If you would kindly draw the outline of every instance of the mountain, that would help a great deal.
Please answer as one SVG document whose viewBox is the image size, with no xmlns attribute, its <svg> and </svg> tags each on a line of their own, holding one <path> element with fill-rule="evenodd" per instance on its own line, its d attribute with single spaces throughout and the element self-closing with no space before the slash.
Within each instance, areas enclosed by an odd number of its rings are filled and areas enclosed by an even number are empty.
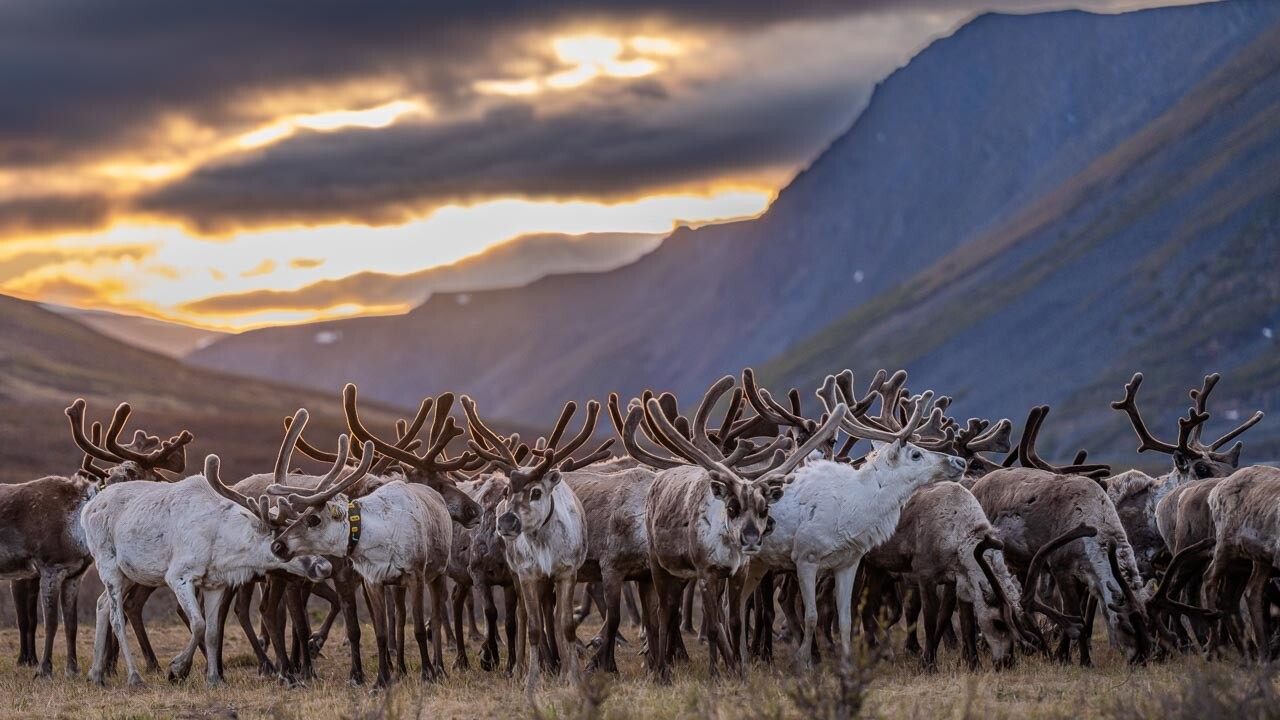
<svg viewBox="0 0 1280 720">
<path fill-rule="evenodd" d="M 83 309 L 49 304 L 42 304 L 45 309 L 71 318 L 103 334 L 139 348 L 171 357 L 179 358 L 214 341 L 225 333 L 171 322 L 104 311 Z"/>
<path fill-rule="evenodd" d="M 296 290 L 260 290 L 211 297 L 188 303 L 184 309 L 205 313 L 238 313 L 271 310 L 304 310 L 327 309 L 350 303 L 389 306 L 417 306 L 435 292 L 460 292 L 521 286 L 556 272 L 603 272 L 631 263 L 652 250 L 663 239 L 661 234 L 629 233 L 589 233 L 581 235 L 539 233 L 520 236 L 453 263 L 403 275 L 363 272 L 336 279 L 320 281 Z"/>
<path fill-rule="evenodd" d="M 695 398 L 717 375 L 758 364 L 771 385 L 811 387 L 827 372 L 849 366 L 864 377 L 878 367 L 907 367 L 916 385 L 955 395 L 958 414 L 1021 417 L 1034 402 L 1055 404 L 1043 437 L 1050 452 L 1084 442 L 1105 456 L 1131 458 L 1134 441 L 1122 418 L 1106 408 L 1135 368 L 1149 373 L 1143 404 L 1152 414 L 1176 412 L 1188 388 L 1211 369 L 1227 374 L 1213 405 L 1226 414 L 1256 407 L 1280 411 L 1280 359 L 1274 337 L 1280 329 L 1280 173 L 1280 3 L 1258 0 L 1232 1 L 1106 16 L 1077 12 L 981 16 L 929 46 L 879 85 L 857 122 L 786 188 L 764 216 L 750 221 L 674 232 L 655 252 L 609 273 L 553 275 L 520 288 L 460 295 L 438 294 L 408 314 L 263 330 L 221 340 L 188 356 L 203 365 L 326 387 L 354 375 L 372 395 L 391 402 L 448 387 L 473 394 L 493 413 L 526 420 L 549 418 L 564 399 L 653 387 Z M 1279 419 L 1250 431 L 1250 456 L 1280 457 Z M 307 365 L 294 361 L 299 347 L 307 347 Z"/>
<path fill-rule="evenodd" d="M 0 442 L 4 462 L 0 464 L 0 482 L 21 482 L 49 474 L 66 474 L 77 468 L 82 454 L 73 443 L 63 409 L 77 397 L 87 398 L 90 416 L 107 422 L 117 403 L 128 400 L 133 408 L 127 431 L 140 427 L 165 438 L 188 428 L 196 437 L 188 449 L 188 473 L 200 472 L 205 453 L 218 452 L 224 463 L 224 478 L 236 478 L 271 468 L 283 434 L 281 418 L 299 407 L 307 407 L 313 415 L 307 434 L 330 446 L 343 425 L 337 386 L 325 392 L 298 389 L 191 367 L 176 360 L 123 343 L 33 303 L 0 295 L 0 337 L 6 338 L 0 354 Z M 398 411 L 371 403 L 368 411 L 377 427 L 390 428 Z"/>
</svg>

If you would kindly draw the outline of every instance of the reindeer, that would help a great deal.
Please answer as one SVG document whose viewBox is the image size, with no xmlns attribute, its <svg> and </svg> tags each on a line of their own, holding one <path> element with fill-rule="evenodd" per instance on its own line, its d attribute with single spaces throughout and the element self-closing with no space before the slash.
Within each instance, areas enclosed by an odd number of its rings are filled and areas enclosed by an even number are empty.
<svg viewBox="0 0 1280 720">
<path fill-rule="evenodd" d="M 590 440 L 598 420 L 600 404 L 591 400 L 587 405 L 587 416 L 579 433 L 563 447 L 558 444 L 577 406 L 571 402 L 566 405 L 544 447 L 534 449 L 532 462 L 523 465 L 504 441 L 479 418 L 474 401 L 464 395 L 461 402 L 472 432 L 471 451 L 502 468 L 509 482 L 506 496 L 499 504 L 496 526 L 505 543 L 505 556 L 518 583 L 522 604 L 526 611 L 529 661 L 525 690 L 531 693 L 538 682 L 543 654 L 554 672 L 561 661 L 561 649 L 572 684 L 578 681 L 575 626 L 572 620 L 574 591 L 577 574 L 587 557 L 586 511 L 571 487 L 562 481 L 565 474 L 606 456 L 611 439 L 583 460 L 575 461 L 570 456 Z"/>
<path fill-rule="evenodd" d="M 393 473 L 388 479 L 402 478 L 405 483 L 426 485 L 440 495 L 453 522 L 446 566 L 446 577 L 455 561 L 454 544 L 460 533 L 473 531 L 481 521 L 483 509 L 469 494 L 458 487 L 455 473 L 478 470 L 485 462 L 469 452 L 450 460 L 446 451 L 448 444 L 463 434 L 449 415 L 454 397 L 451 393 L 444 393 L 437 397 L 424 399 L 413 425 L 394 443 L 389 443 L 372 434 L 359 418 L 354 385 L 344 392 L 344 408 L 349 428 L 355 437 L 373 442 L 376 450 L 392 463 Z M 440 642 L 447 621 L 444 612 L 444 585 L 441 577 L 439 591 L 432 589 L 436 673 L 442 677 L 444 673 Z M 417 433 L 428 410 L 433 408 L 434 413 L 425 454 L 420 457 L 412 450 L 412 437 Z M 403 669 L 403 613 L 400 592 L 397 588 L 395 627 L 400 628 L 396 635 L 397 653 Z M 465 668 L 464 640 L 458 637 L 459 656 Z"/>
<path fill-rule="evenodd" d="M 1063 629 L 1064 635 L 1057 655 L 1062 661 L 1069 659 L 1071 639 L 1078 642 L 1081 666 L 1091 664 L 1089 637 L 1094 604 L 1101 605 L 1112 642 L 1124 649 L 1130 662 L 1143 662 L 1151 649 L 1146 626 L 1146 595 L 1133 552 L 1116 511 L 1099 482 L 1085 475 L 1103 475 L 1108 471 L 1105 465 L 1084 465 L 1081 455 L 1071 466 L 1053 466 L 1039 457 L 1034 444 L 1049 407 L 1032 408 L 1016 454 L 1030 467 L 1011 467 L 993 471 L 976 482 L 971 489 L 1002 541 L 1006 563 L 1025 571 L 1039 550 L 1082 524 L 1094 533 L 1057 550 L 1049 556 L 1050 570 L 1068 611 L 1060 613 L 1038 598 L 1039 584 L 1024 578 L 1022 607 L 1046 615 Z M 1068 614 L 1076 608 L 1084 609 L 1081 615 Z"/>
<path fill-rule="evenodd" d="M 1204 425 L 1209 418 L 1206 400 L 1221 378 L 1217 373 L 1206 376 L 1200 388 L 1191 390 L 1189 395 L 1194 404 L 1188 411 L 1188 417 L 1180 419 L 1176 445 L 1161 441 L 1147 429 L 1137 405 L 1137 394 L 1143 380 L 1142 373 L 1136 373 L 1126 386 L 1124 398 L 1111 404 L 1113 408 L 1125 412 L 1140 442 L 1139 452 L 1151 450 L 1170 455 L 1173 462 L 1171 473 L 1155 478 L 1137 471 L 1129 471 L 1113 478 L 1108 490 L 1138 554 L 1140 566 L 1155 566 L 1158 559 L 1196 547 L 1176 573 L 1169 572 L 1158 596 L 1162 603 L 1154 611 L 1186 616 L 1193 621 L 1205 615 L 1201 609 L 1164 598 L 1177 598 L 1185 588 L 1190 596 L 1197 597 L 1202 574 L 1209 561 L 1209 542 L 1216 534 L 1207 498 L 1213 489 L 1238 466 L 1242 443 L 1238 442 L 1224 453 L 1220 449 L 1261 420 L 1263 416 L 1260 411 L 1218 439 L 1206 445 L 1200 441 Z M 1228 580 L 1225 591 L 1238 599 L 1245 588 L 1234 573 Z M 1176 642 L 1184 647 L 1191 638 L 1176 621 L 1174 626 L 1183 640 Z M 1228 627 L 1234 627 L 1235 616 L 1231 613 L 1227 617 Z M 1248 562 L 1241 562 L 1242 573 L 1248 573 Z M 1170 639 L 1158 623 L 1162 639 Z"/>
<path fill-rule="evenodd" d="M 0 486 L 0 521 L 6 529 L 0 549 L 0 578 L 15 580 L 13 591 L 24 653 L 19 656 L 19 664 L 35 664 L 35 609 L 37 596 L 43 612 L 46 632 L 43 653 L 36 676 L 46 678 L 52 675 L 52 652 L 58 625 L 57 611 L 61 604 L 67 652 L 65 672 L 70 677 L 78 673 L 76 638 L 78 626 L 77 605 L 79 581 L 92 560 L 80 522 L 80 510 L 92 496 L 110 486 L 136 480 L 167 481 L 160 471 L 180 472 L 186 467 L 185 447 L 193 438 L 187 431 L 164 442 L 139 430 L 128 446 L 118 442 L 132 408 L 126 403 L 117 407 L 103 442 L 101 425 L 94 423 L 92 441 L 84 435 L 85 400 L 79 398 L 65 410 L 71 425 L 73 439 L 85 455 L 79 470 L 72 476 L 50 476 L 26 483 Z M 95 459 L 114 465 L 108 470 L 97 467 Z"/>
<path fill-rule="evenodd" d="M 1208 502 L 1216 531 L 1212 558 L 1205 580 L 1205 593 L 1209 600 L 1209 608 L 1235 608 L 1241 596 L 1227 591 L 1224 581 L 1233 564 L 1245 561 L 1252 566 L 1243 594 L 1253 629 L 1258 661 L 1264 663 L 1273 659 L 1268 606 L 1264 595 L 1275 568 L 1280 564 L 1280 469 L 1266 466 L 1254 466 L 1239 470 L 1223 480 L 1209 493 Z"/>
<path fill-rule="evenodd" d="M 190 622 L 191 638 L 186 648 L 169 665 L 170 680 L 185 679 L 200 641 L 204 642 L 208 667 L 206 678 L 208 685 L 222 685 L 220 616 L 226 591 L 265 571 L 280 569 L 318 580 L 330 574 L 330 564 L 321 558 L 308 557 L 283 561 L 268 551 L 273 538 L 267 505 L 259 501 L 227 502 L 229 491 L 220 481 L 218 456 L 208 455 L 203 476 L 194 476 L 173 484 L 127 483 L 111 485 L 91 499 L 81 512 L 81 523 L 105 590 L 98 603 L 94 663 L 89 679 L 102 685 L 108 632 L 114 632 L 129 673 L 129 685 L 143 685 L 125 635 L 124 596 L 133 585 L 169 586 Z M 365 463 L 345 480 L 356 479 L 369 469 Z"/>
<path fill-rule="evenodd" d="M 391 680 L 391 646 L 394 633 L 388 611 L 387 588 L 407 587 L 413 611 L 414 635 L 421 653 L 423 680 L 432 680 L 444 677 L 441 631 L 433 634 L 434 658 L 427 645 L 424 606 L 424 583 L 431 586 L 435 624 L 441 628 L 444 620 L 444 586 L 452 540 L 450 501 L 432 485 L 440 487 L 469 509 L 463 515 L 477 518 L 478 506 L 450 484 L 447 473 L 477 464 L 477 457 L 468 453 L 450 461 L 444 458 L 444 448 L 462 433 L 447 412 L 447 403 L 436 416 L 429 447 L 424 457 L 373 436 L 359 418 L 356 386 L 349 384 L 343 390 L 344 409 L 352 434 L 365 441 L 363 464 L 369 461 L 375 451 L 422 474 L 422 482 L 389 481 L 358 500 L 334 499 L 337 492 L 346 491 L 350 486 L 307 495 L 309 489 L 277 484 L 270 486 L 269 493 L 287 496 L 278 504 L 281 519 L 288 523 L 270 547 L 282 560 L 304 552 L 347 558 L 364 583 L 377 638 L 379 660 L 376 687 L 385 687 Z M 339 457 L 345 462 L 343 442 L 340 438 Z"/>
<path fill-rule="evenodd" d="M 931 412 L 932 392 L 925 393 L 914 405 L 910 418 L 900 427 L 891 424 L 892 431 L 878 429 L 847 415 L 849 406 L 862 413 L 871 403 L 840 395 L 835 376 L 830 376 L 817 394 L 827 407 L 830 418 L 792 458 L 796 464 L 817 446 L 810 446 L 815 438 L 827 442 L 838 430 L 879 443 L 859 466 L 815 459 L 799 469 L 784 496 L 769 509 L 775 525 L 745 576 L 742 597 L 754 591 L 757 580 L 768 570 L 795 572 L 804 604 L 803 637 L 795 658 L 798 666 L 811 662 L 814 633 L 818 618 L 817 587 L 819 576 L 830 574 L 834 579 L 840 650 L 846 658 L 851 650 L 853 584 L 863 555 L 891 536 L 901 510 L 916 487 L 938 480 L 960 478 L 966 465 L 963 460 L 923 449 L 907 442 Z M 748 373 L 743 373 L 750 400 L 766 418 L 782 426 L 804 427 L 804 419 L 788 413 L 763 390 L 756 388 Z M 906 373 L 895 374 L 883 401 L 882 422 L 893 423 L 898 395 Z"/>
<path fill-rule="evenodd" d="M 1135 373 L 1125 388 L 1125 397 L 1111 404 L 1114 409 L 1124 411 L 1140 441 L 1138 452 L 1154 451 L 1170 455 L 1173 466 L 1168 474 L 1155 478 L 1135 470 L 1113 477 L 1108 486 L 1108 493 L 1116 507 L 1135 551 L 1140 570 L 1146 574 L 1153 573 L 1158 558 L 1173 551 L 1160 528 L 1159 507 L 1164 499 L 1177 489 L 1197 480 L 1228 476 L 1238 465 L 1242 444 L 1238 442 L 1227 453 L 1218 450 L 1262 419 L 1262 413 L 1256 413 L 1242 424 L 1207 446 L 1200 442 L 1203 425 L 1209 418 L 1206 408 L 1208 397 L 1221 378 L 1217 373 L 1205 376 L 1201 389 L 1189 391 L 1194 404 L 1187 418 L 1179 420 L 1178 442 L 1172 444 L 1159 440 L 1147 429 L 1137 405 L 1137 395 L 1144 378 L 1142 373 Z"/>
<path fill-rule="evenodd" d="M 627 448 L 639 462 L 662 468 L 655 477 L 645 502 L 645 520 L 649 543 L 650 566 L 659 609 L 657 635 L 648 637 L 650 644 L 658 643 L 655 671 L 661 680 L 668 681 L 678 628 L 681 597 L 686 583 L 696 580 L 701 591 L 711 675 L 718 678 L 717 654 L 728 663 L 736 654 L 721 617 L 721 596 L 727 581 L 744 568 L 759 551 L 770 528 L 770 506 L 780 500 L 795 468 L 814 450 L 829 441 L 845 411 L 842 407 L 790 458 L 783 450 L 791 441 L 783 437 L 761 449 L 740 438 L 727 454 L 722 443 L 732 439 L 734 427 L 728 420 L 715 440 L 708 436 L 707 423 L 712 406 L 736 383 L 732 376 L 724 376 L 707 391 L 687 432 L 668 416 L 679 417 L 673 406 L 665 410 L 663 401 L 649 396 L 643 407 L 633 407 L 626 422 L 637 425 L 641 413 L 651 438 L 673 455 L 664 457 L 647 451 L 637 455 L 635 446 Z M 729 608 L 740 610 L 739 588 L 729 587 Z"/>
<path fill-rule="evenodd" d="M 977 669 L 978 659 L 975 626 L 982 632 L 997 668 L 1011 667 L 1015 660 L 1015 645 L 1020 642 L 1034 645 L 1039 642 L 1019 601 L 1022 590 L 1005 565 L 1002 546 L 976 498 L 959 482 L 940 482 L 916 489 L 904 507 L 893 535 L 865 557 L 870 600 L 878 599 L 879 574 L 890 573 L 903 576 L 916 587 L 929 610 L 925 616 L 926 645 L 921 662 L 928 670 L 936 668 L 936 653 L 943 626 L 951 621 L 952 609 L 949 604 L 958 600 L 962 630 L 963 656 L 970 669 Z M 874 605 L 863 610 L 868 632 L 873 632 Z M 942 605 L 938 604 L 940 585 L 948 590 L 941 595 Z"/>
</svg>

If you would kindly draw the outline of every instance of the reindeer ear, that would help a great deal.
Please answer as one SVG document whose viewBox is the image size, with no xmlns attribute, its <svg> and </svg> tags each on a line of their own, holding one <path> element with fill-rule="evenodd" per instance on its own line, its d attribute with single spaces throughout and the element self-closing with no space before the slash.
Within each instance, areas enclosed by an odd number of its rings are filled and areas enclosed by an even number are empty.
<svg viewBox="0 0 1280 720">
<path fill-rule="evenodd" d="M 762 492 L 764 497 L 769 504 L 773 504 L 782 499 L 784 491 L 784 485 L 770 483 L 764 487 Z"/>
<path fill-rule="evenodd" d="M 562 474 L 559 469 L 553 468 L 544 475 L 544 483 L 548 490 L 553 489 L 562 479 Z"/>
<path fill-rule="evenodd" d="M 336 520 L 341 518 L 346 504 L 345 500 L 340 495 L 339 498 L 327 504 L 331 518 Z"/>
</svg>

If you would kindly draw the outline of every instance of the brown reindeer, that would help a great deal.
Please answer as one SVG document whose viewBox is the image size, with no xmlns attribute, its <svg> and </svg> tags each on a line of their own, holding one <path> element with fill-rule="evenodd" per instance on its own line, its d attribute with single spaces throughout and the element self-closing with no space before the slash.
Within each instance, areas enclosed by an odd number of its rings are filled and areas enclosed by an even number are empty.
<svg viewBox="0 0 1280 720">
<path fill-rule="evenodd" d="M 101 426 L 94 424 L 93 439 L 86 437 L 84 426 L 85 401 L 79 398 L 65 411 L 70 421 L 73 439 L 85 455 L 79 470 L 72 476 L 50 476 L 26 483 L 0 486 L 0 526 L 5 527 L 0 544 L 0 577 L 20 582 L 13 590 L 20 621 L 20 634 L 30 650 L 29 660 L 34 664 L 35 599 L 27 593 L 36 593 L 46 627 L 44 650 L 36 676 L 49 677 L 52 673 L 52 651 L 58 625 L 58 610 L 61 606 L 67 650 L 66 672 L 69 677 L 79 672 L 76 649 L 78 584 L 91 561 L 80 524 L 80 509 L 86 501 L 106 486 L 136 480 L 168 481 L 161 471 L 180 473 L 186 468 L 185 448 L 193 438 L 187 431 L 164 442 L 139 430 L 128 445 L 118 441 L 132 408 L 127 404 L 118 405 L 105 436 L 101 438 Z M 111 464 L 110 470 L 97 467 L 94 460 Z"/>
<path fill-rule="evenodd" d="M 988 474 L 973 484 L 972 491 L 1003 542 L 1006 562 L 1025 573 L 1035 554 L 1052 540 L 1076 525 L 1085 524 L 1096 531 L 1096 535 L 1058 550 L 1050 558 L 1050 571 L 1067 610 L 1062 614 L 1037 598 L 1038 585 L 1023 579 L 1024 607 L 1045 614 L 1063 629 L 1063 639 L 1058 650 L 1059 660 L 1068 660 L 1071 640 L 1079 645 L 1081 665 L 1091 664 L 1089 635 L 1093 607 L 1101 606 L 1112 641 L 1124 649 L 1131 662 L 1143 662 L 1151 649 L 1146 623 L 1145 591 L 1129 541 L 1113 505 L 1098 481 L 1079 473 L 1100 476 L 1107 472 L 1106 466 L 1083 464 L 1083 456 L 1068 466 L 1053 466 L 1038 456 L 1034 443 L 1049 408 L 1042 406 L 1032 410 L 1018 448 L 1018 457 L 1031 467 L 1006 467 Z"/>
</svg>

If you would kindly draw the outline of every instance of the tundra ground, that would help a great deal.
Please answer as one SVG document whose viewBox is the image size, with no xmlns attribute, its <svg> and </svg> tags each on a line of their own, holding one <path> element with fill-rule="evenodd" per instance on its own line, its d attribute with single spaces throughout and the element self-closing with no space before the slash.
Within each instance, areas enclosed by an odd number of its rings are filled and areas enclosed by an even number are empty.
<svg viewBox="0 0 1280 720">
<path fill-rule="evenodd" d="M 71 680 L 62 675 L 62 652 L 56 654 L 54 680 L 35 680 L 31 668 L 15 666 L 17 639 L 14 629 L 0 630 L 0 718 L 356 718 L 783 718 L 838 715 L 828 701 L 835 693 L 836 679 L 824 670 L 818 685 L 819 707 L 804 706 L 804 693 L 815 688 L 798 684 L 790 670 L 790 647 L 779 647 L 780 660 L 774 668 L 754 667 L 745 680 L 725 679 L 714 685 L 706 679 L 705 648 L 689 638 L 695 662 L 677 667 L 672 685 L 658 686 L 646 678 L 634 644 L 620 648 L 621 678 L 590 681 L 585 689 L 570 688 L 565 681 L 548 680 L 536 694 L 536 709 L 527 701 L 522 684 L 497 673 L 452 670 L 447 681 L 427 685 L 416 680 L 416 647 L 409 638 L 410 677 L 385 694 L 346 684 L 347 656 L 338 626 L 319 665 L 320 678 L 302 689 L 287 690 L 271 680 L 258 677 L 249 648 L 238 628 L 227 627 L 226 687 L 206 690 L 201 657 L 186 681 L 172 685 L 161 676 L 148 676 L 146 688 L 128 689 L 120 676 L 109 678 L 106 688 L 93 687 L 83 677 L 91 661 L 91 625 L 81 636 L 81 675 Z M 1039 658 L 1022 658 L 1013 671 L 968 673 L 957 668 L 957 653 L 944 648 L 937 674 L 921 673 L 914 657 L 903 656 L 877 664 L 861 716 L 892 718 L 1061 718 L 1144 715 L 1172 720 L 1171 707 L 1228 712 L 1233 716 L 1266 717 L 1279 709 L 1232 712 L 1250 699 L 1271 704 L 1278 698 L 1270 675 L 1258 688 L 1258 671 L 1235 661 L 1207 664 L 1190 657 L 1133 669 L 1099 637 L 1094 668 L 1065 667 Z M 163 664 L 186 642 L 181 625 L 156 623 L 150 634 Z M 372 627 L 365 627 L 366 673 L 373 676 Z M 583 627 L 579 636 L 589 639 L 596 629 Z"/>
</svg>

